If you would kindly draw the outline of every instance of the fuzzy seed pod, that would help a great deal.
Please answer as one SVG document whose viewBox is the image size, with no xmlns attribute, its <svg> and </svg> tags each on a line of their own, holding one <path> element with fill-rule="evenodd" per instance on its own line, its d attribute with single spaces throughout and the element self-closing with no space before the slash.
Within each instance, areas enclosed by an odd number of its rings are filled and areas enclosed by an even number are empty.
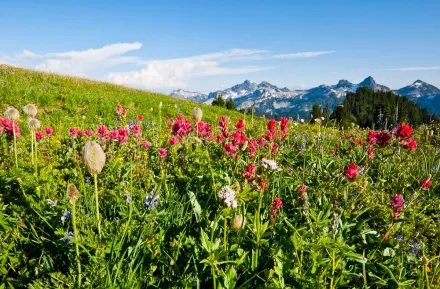
<svg viewBox="0 0 440 289">
<path fill-rule="evenodd" d="M 20 116 L 19 112 L 16 108 L 12 107 L 8 107 L 10 108 L 7 108 L 4 114 L 4 115 L 8 120 L 13 121 L 18 121 Z"/>
<path fill-rule="evenodd" d="M 97 142 L 93 141 L 90 141 L 85 144 L 82 154 L 82 160 L 85 167 L 87 171 L 88 172 L 93 175 L 101 173 L 102 170 L 105 164 L 106 158 L 105 154 L 102 148 Z"/>
<path fill-rule="evenodd" d="M 38 130 L 40 127 L 40 121 L 37 119 L 33 118 L 29 118 L 28 122 L 28 126 L 29 130 L 34 131 Z"/>
<path fill-rule="evenodd" d="M 68 188 L 68 198 L 70 203 L 73 204 L 79 197 L 79 192 L 75 185 L 70 185 Z"/>
<path fill-rule="evenodd" d="M 239 214 L 234 217 L 231 222 L 231 227 L 235 230 L 240 230 L 244 227 L 246 223 L 246 219 L 243 215 Z"/>
<path fill-rule="evenodd" d="M 26 115 L 32 118 L 34 118 L 36 115 L 38 111 L 36 105 L 32 104 L 27 104 L 27 105 L 23 107 L 23 110 Z"/>
<path fill-rule="evenodd" d="M 195 107 L 192 112 L 193 120 L 196 122 L 198 122 L 202 120 L 203 114 L 202 110 L 198 107 Z"/>
</svg>

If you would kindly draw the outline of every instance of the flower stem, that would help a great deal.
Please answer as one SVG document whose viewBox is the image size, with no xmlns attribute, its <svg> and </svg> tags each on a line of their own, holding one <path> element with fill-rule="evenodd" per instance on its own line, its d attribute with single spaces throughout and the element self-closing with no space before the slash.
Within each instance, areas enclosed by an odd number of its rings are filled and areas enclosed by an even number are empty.
<svg viewBox="0 0 440 289">
<path fill-rule="evenodd" d="M 79 248 L 78 244 L 79 236 L 78 231 L 76 225 L 76 215 L 75 200 L 72 204 L 72 219 L 74 234 L 75 243 L 76 251 L 77 264 L 78 276 L 78 287 L 81 287 L 81 274 L 82 276 L 81 269 L 80 256 L 79 252 Z"/>
<path fill-rule="evenodd" d="M 15 164 L 18 169 L 18 162 L 17 153 L 16 136 L 15 123 L 16 122 L 12 121 L 13 134 L 14 142 L 14 147 L 15 163 Z"/>
<path fill-rule="evenodd" d="M 94 178 L 95 194 L 96 212 L 97 215 L 98 229 L 99 238 L 101 239 L 101 226 L 100 222 L 99 205 L 98 195 L 97 182 L 98 182 L 97 178 L 97 174 L 94 174 Z"/>
<path fill-rule="evenodd" d="M 34 164 L 34 132 L 35 131 L 31 130 L 31 156 L 32 164 Z"/>
<path fill-rule="evenodd" d="M 223 239 L 224 243 L 224 249 L 227 250 L 227 219 L 225 215 L 224 217 L 224 241 Z"/>
</svg>

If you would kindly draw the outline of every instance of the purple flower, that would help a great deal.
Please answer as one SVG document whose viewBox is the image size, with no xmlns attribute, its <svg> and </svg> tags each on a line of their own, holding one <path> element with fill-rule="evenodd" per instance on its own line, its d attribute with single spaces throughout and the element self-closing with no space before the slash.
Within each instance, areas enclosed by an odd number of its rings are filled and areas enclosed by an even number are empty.
<svg viewBox="0 0 440 289">
<path fill-rule="evenodd" d="M 157 206 L 157 201 L 159 198 L 160 197 L 156 195 L 150 196 L 152 195 L 148 195 L 147 197 L 146 195 L 146 202 L 144 203 L 144 207 L 149 210 Z"/>
<path fill-rule="evenodd" d="M 397 234 L 397 239 L 400 243 L 401 240 L 402 242 L 404 238 L 403 235 L 399 234 L 398 236 Z"/>
<path fill-rule="evenodd" d="M 63 215 L 62 215 L 60 219 L 61 219 L 62 222 L 66 221 L 66 220 L 71 218 L 71 212 L 67 210 L 66 210 Z"/>
<path fill-rule="evenodd" d="M 53 207 L 55 207 L 57 204 L 57 202 L 50 199 L 48 199 L 47 202 L 47 204 Z"/>
</svg>

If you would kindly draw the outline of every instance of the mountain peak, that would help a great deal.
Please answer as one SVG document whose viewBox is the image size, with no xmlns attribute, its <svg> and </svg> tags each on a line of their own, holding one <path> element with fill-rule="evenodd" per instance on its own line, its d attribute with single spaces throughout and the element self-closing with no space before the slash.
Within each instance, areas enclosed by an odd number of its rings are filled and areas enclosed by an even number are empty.
<svg viewBox="0 0 440 289">
<path fill-rule="evenodd" d="M 335 86 L 338 88 L 342 88 L 349 87 L 353 85 L 350 81 L 344 79 L 340 79 L 342 80 L 339 80 L 337 85 Z"/>
<path fill-rule="evenodd" d="M 359 85 L 360 86 L 374 87 L 376 84 L 376 83 L 373 77 L 371 76 L 369 76 L 363 80 Z"/>
</svg>

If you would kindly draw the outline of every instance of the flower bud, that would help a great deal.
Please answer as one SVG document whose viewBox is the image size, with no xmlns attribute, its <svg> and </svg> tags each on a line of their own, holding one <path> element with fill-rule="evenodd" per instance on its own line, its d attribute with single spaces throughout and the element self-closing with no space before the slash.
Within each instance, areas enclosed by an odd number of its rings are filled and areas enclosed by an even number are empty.
<svg viewBox="0 0 440 289">
<path fill-rule="evenodd" d="M 104 152 L 102 148 L 97 142 L 93 141 L 90 141 L 85 144 L 82 154 L 82 160 L 87 172 L 88 172 L 93 175 L 101 173 L 102 170 L 105 164 L 106 157 Z"/>
<path fill-rule="evenodd" d="M 234 217 L 231 222 L 231 227 L 235 230 L 239 231 L 240 230 L 244 227 L 246 223 L 246 219 L 243 215 L 239 214 Z"/>
<path fill-rule="evenodd" d="M 196 122 L 198 122 L 202 120 L 203 114 L 202 110 L 198 107 L 195 107 L 192 112 L 193 120 Z"/>
</svg>

